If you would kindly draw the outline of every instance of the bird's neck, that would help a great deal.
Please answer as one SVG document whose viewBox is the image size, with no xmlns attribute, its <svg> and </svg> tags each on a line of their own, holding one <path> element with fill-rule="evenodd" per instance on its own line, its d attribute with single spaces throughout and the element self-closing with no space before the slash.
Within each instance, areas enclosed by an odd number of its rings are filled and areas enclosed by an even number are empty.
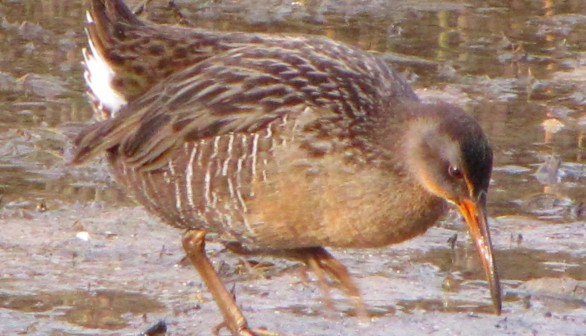
<svg viewBox="0 0 586 336">
<path fill-rule="evenodd" d="M 413 155 L 413 149 L 421 139 L 422 134 L 432 131 L 437 125 L 437 118 L 432 114 L 434 112 L 424 107 L 427 106 L 418 101 L 410 100 L 395 102 L 387 106 L 387 110 L 382 112 L 371 120 L 369 129 L 365 131 L 369 138 L 369 142 L 375 146 L 381 164 L 390 168 L 394 167 L 407 171 L 408 162 Z"/>
</svg>

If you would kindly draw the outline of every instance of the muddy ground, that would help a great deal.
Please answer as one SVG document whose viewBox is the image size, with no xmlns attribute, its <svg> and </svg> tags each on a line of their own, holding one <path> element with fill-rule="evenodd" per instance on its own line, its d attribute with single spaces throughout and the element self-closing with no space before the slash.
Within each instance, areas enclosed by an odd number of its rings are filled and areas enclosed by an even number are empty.
<svg viewBox="0 0 586 336">
<path fill-rule="evenodd" d="M 372 317 L 366 321 L 353 316 L 351 305 L 341 294 L 334 292 L 335 311 L 326 310 L 312 276 L 306 278 L 303 266 L 266 258 L 243 259 L 223 250 L 220 244 L 209 243 L 208 248 L 215 265 L 234 292 L 251 325 L 281 332 L 285 335 L 536 335 L 583 335 L 586 328 L 586 282 L 575 278 L 584 279 L 586 223 L 551 225 L 545 232 L 540 221 L 517 218 L 492 218 L 497 257 L 502 274 L 505 303 L 501 317 L 493 315 L 487 288 L 474 251 L 459 225 L 434 227 L 424 235 L 409 242 L 381 250 L 333 251 L 335 256 L 347 265 L 356 279 Z M 166 321 L 169 335 L 208 335 L 221 320 L 218 310 L 190 264 L 181 261 L 184 255 L 180 247 L 180 231 L 161 224 L 138 207 L 111 208 L 98 203 L 73 205 L 67 210 L 28 211 L 3 220 L 0 242 L 2 270 L 0 284 L 0 334 L 5 335 L 136 335 L 161 319 Z M 460 237 L 452 251 L 448 241 L 455 233 Z"/>
</svg>

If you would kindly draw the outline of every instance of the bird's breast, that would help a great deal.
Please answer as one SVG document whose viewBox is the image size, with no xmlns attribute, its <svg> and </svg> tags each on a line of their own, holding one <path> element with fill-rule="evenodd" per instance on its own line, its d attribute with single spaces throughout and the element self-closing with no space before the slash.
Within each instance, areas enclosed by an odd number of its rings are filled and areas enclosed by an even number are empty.
<svg viewBox="0 0 586 336">
<path fill-rule="evenodd" d="M 334 155 L 311 159 L 303 159 L 295 160 L 295 155 L 290 152 L 282 158 L 285 162 L 280 167 L 279 177 L 257 187 L 256 197 L 249 203 L 249 212 L 246 216 L 254 233 L 254 244 L 269 248 L 292 248 L 309 246 L 356 247 L 377 247 L 400 242 L 422 233 L 433 224 L 444 211 L 444 201 L 413 185 L 405 183 L 402 178 L 368 165 L 348 163 L 345 158 Z"/>
</svg>

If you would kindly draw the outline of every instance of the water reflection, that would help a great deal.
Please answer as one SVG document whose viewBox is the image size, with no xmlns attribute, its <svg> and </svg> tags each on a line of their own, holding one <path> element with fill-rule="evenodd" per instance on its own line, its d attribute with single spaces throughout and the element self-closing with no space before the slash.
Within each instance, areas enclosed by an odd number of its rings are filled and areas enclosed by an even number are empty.
<svg viewBox="0 0 586 336">
<path fill-rule="evenodd" d="M 586 269 L 582 266 L 586 264 L 586 256 L 575 255 L 565 252 L 558 252 L 538 250 L 527 247 L 518 246 L 503 250 L 496 250 L 495 257 L 498 262 L 501 278 L 506 279 L 512 279 L 523 281 L 547 277 L 568 277 L 578 280 L 586 280 Z M 414 255 L 412 261 L 416 263 L 428 262 L 438 266 L 441 271 L 446 272 L 456 271 L 462 274 L 465 280 L 484 280 L 481 266 L 477 259 L 477 253 L 470 249 L 456 249 L 438 248 Z M 549 262 L 553 260 L 560 261 L 554 265 Z"/>
<path fill-rule="evenodd" d="M 49 313 L 56 316 L 60 319 L 75 325 L 93 329 L 114 330 L 123 328 L 128 325 L 127 320 L 124 315 L 129 313 L 135 315 L 139 315 L 158 311 L 164 308 L 162 304 L 142 294 L 113 291 L 102 290 L 98 291 L 67 291 L 40 293 L 29 295 L 0 293 L 0 308 L 15 310 L 27 313 Z"/>
</svg>

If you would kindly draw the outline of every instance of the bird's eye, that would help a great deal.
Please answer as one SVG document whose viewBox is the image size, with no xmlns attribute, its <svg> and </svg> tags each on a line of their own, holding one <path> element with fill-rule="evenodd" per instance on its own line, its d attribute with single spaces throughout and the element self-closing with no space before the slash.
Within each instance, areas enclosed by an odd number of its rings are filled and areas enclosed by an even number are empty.
<svg viewBox="0 0 586 336">
<path fill-rule="evenodd" d="M 450 176 L 454 178 L 458 178 L 458 179 L 463 177 L 463 174 L 460 168 L 456 166 L 449 166 L 448 171 Z"/>
</svg>

